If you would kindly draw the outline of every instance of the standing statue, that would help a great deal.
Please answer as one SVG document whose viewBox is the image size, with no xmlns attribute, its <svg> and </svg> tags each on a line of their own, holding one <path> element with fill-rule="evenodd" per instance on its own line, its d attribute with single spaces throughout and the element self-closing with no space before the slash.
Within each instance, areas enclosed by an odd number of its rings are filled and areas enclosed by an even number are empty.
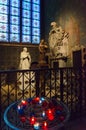
<svg viewBox="0 0 86 130">
<path fill-rule="evenodd" d="M 45 64 L 46 62 L 46 52 L 48 47 L 45 41 L 43 40 L 45 39 L 42 39 L 39 45 L 39 54 L 40 52 L 39 56 L 40 54 L 39 59 L 39 64 Z"/>
<path fill-rule="evenodd" d="M 63 67 L 67 66 L 67 62 L 69 54 L 69 33 L 67 32 L 64 31 L 66 30 L 63 30 L 61 26 L 57 26 L 57 23 L 56 22 L 52 22 L 51 25 L 52 28 L 49 33 L 49 44 L 50 54 L 51 58 L 50 56 L 51 59 L 54 58 L 58 60 L 59 67 Z"/>
<path fill-rule="evenodd" d="M 45 41 L 44 40 L 43 38 L 40 42 L 39 47 L 39 67 L 44 68 L 49 67 L 47 65 L 46 58 L 46 54 L 48 47 Z M 39 86 L 41 86 L 41 94 L 44 94 L 44 81 L 45 71 L 40 71 L 40 79 Z"/>
<path fill-rule="evenodd" d="M 31 63 L 31 57 L 29 52 L 28 52 L 26 47 L 24 47 L 23 50 L 20 55 L 20 62 L 19 69 L 30 69 Z"/>
<path fill-rule="evenodd" d="M 36 79 L 35 78 L 35 74 L 31 71 L 26 71 L 28 72 L 25 71 L 24 74 L 21 72 L 19 72 L 17 76 L 18 80 L 17 84 L 18 82 L 17 86 L 21 89 L 19 90 L 25 90 L 28 85 L 28 90 L 30 86 L 31 88 L 32 84 L 32 80 Z M 30 69 L 31 65 L 31 57 L 29 52 L 28 52 L 26 47 L 24 47 L 22 52 L 20 54 L 20 60 L 19 69 L 23 70 L 26 70 Z M 30 83 L 29 81 L 30 79 Z"/>
<path fill-rule="evenodd" d="M 55 49 L 60 43 L 61 45 L 61 41 L 63 37 L 64 33 L 64 30 L 60 27 L 62 26 L 57 26 L 57 23 L 55 22 L 51 22 L 51 26 L 52 28 L 49 33 L 49 45 L 51 56 L 56 56 L 57 54 L 56 50 L 55 52 L 56 49 Z"/>
</svg>

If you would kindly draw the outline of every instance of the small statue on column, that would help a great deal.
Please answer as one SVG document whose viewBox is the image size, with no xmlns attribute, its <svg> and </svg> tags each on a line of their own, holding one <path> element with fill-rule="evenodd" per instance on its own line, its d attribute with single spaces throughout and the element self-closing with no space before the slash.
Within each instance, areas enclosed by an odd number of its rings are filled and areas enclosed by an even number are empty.
<svg viewBox="0 0 86 130">
<path fill-rule="evenodd" d="M 39 47 L 39 54 L 40 52 L 39 57 L 39 66 L 40 68 L 44 68 L 48 67 L 48 65 L 46 61 L 46 54 L 48 47 L 45 41 L 44 40 L 43 38 L 40 42 Z M 40 81 L 39 85 L 40 83 L 41 93 L 43 96 L 44 92 L 44 81 L 45 71 L 43 70 L 41 71 L 40 72 Z"/>
<path fill-rule="evenodd" d="M 40 52 L 39 57 L 39 64 L 46 64 L 46 54 L 48 47 L 45 41 L 43 40 L 45 39 L 42 39 L 39 45 L 39 54 Z"/>
</svg>

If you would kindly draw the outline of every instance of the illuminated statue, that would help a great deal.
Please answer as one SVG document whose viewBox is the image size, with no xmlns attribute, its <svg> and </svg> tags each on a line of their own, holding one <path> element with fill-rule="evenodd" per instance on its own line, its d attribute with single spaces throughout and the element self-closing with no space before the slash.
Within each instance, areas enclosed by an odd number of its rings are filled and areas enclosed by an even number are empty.
<svg viewBox="0 0 86 130">
<path fill-rule="evenodd" d="M 51 24 L 52 28 L 50 31 L 49 36 L 49 46 L 51 58 L 57 58 L 58 60 L 59 67 L 64 67 L 68 64 L 66 64 L 68 59 L 69 53 L 69 33 L 65 32 L 65 30 L 64 30 L 59 26 L 57 26 L 56 22 L 52 22 Z"/>
<path fill-rule="evenodd" d="M 69 44 L 68 46 L 69 42 L 69 33 L 65 32 L 64 35 L 63 39 L 62 40 L 63 48 L 62 52 L 65 57 L 68 57 L 69 55 L 69 50 L 70 52 L 69 48 Z"/>
<path fill-rule="evenodd" d="M 68 46 L 69 42 L 69 38 L 68 40 L 69 36 L 69 34 L 65 32 L 61 41 L 60 44 L 57 45 L 55 49 L 56 51 L 56 56 L 58 57 L 62 57 L 60 56 L 64 57 L 68 57 L 69 53 L 69 44 Z"/>
<path fill-rule="evenodd" d="M 52 28 L 49 34 L 49 45 L 50 51 L 52 56 L 56 56 L 56 52 L 55 49 L 60 43 L 61 45 L 61 41 L 63 37 L 64 32 L 62 28 L 59 26 L 58 27 L 56 22 L 52 22 L 51 25 Z"/>
<path fill-rule="evenodd" d="M 17 85 L 20 89 L 21 90 L 25 90 L 28 85 L 28 90 L 29 88 L 30 87 L 35 85 L 35 73 L 32 71 L 26 71 L 28 72 L 24 72 L 24 74 L 21 72 L 19 72 L 17 76 L 18 78 L 18 84 Z M 28 52 L 26 47 L 24 47 L 22 52 L 20 54 L 20 60 L 19 69 L 23 70 L 27 70 L 30 69 L 31 65 L 31 57 L 29 52 Z"/>
</svg>

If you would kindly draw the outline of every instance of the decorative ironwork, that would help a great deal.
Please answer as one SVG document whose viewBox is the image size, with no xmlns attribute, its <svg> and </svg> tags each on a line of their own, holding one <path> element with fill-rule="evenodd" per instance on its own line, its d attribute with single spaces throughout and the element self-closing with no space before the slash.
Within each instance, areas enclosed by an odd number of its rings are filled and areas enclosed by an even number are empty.
<svg viewBox="0 0 86 130">
<path fill-rule="evenodd" d="M 0 116 L 1 130 L 5 130 L 6 128 L 6 127 L 3 120 L 3 114 L 8 105 L 9 105 L 14 102 L 22 99 L 31 98 L 29 97 L 43 96 L 49 98 L 55 97 L 56 99 L 65 103 L 68 107 L 70 111 L 71 117 L 72 118 L 83 115 L 85 112 L 86 114 L 86 69 L 84 68 L 75 69 L 73 68 L 59 68 L 57 69 L 43 69 L 25 70 L 18 70 L 4 71 L 0 71 Z M 21 79 L 22 76 L 22 82 L 23 86 L 21 90 L 19 87 L 19 85 L 21 85 L 20 79 Z M 29 75 L 29 76 L 25 74 L 28 73 Z M 42 80 L 41 78 L 42 75 Z M 25 80 L 26 78 L 26 82 Z"/>
</svg>

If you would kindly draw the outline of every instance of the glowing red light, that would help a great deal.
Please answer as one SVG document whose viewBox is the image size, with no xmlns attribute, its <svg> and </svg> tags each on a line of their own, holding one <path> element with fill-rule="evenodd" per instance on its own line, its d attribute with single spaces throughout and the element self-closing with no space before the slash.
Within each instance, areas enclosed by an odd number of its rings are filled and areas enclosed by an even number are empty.
<svg viewBox="0 0 86 130">
<path fill-rule="evenodd" d="M 34 104 L 39 103 L 40 98 L 38 97 L 37 97 L 33 99 L 32 102 Z"/>
<path fill-rule="evenodd" d="M 23 100 L 22 99 L 22 103 L 21 101 L 22 105 L 26 106 L 27 105 L 27 101 Z"/>
<path fill-rule="evenodd" d="M 49 108 L 48 113 L 48 114 L 52 114 L 52 112 Z"/>
<path fill-rule="evenodd" d="M 43 127 L 46 128 L 47 128 L 48 125 L 46 121 L 43 123 Z"/>
<path fill-rule="evenodd" d="M 52 110 L 50 109 L 48 109 L 47 114 L 48 119 L 50 120 L 54 120 L 54 116 Z"/>
<path fill-rule="evenodd" d="M 50 120 L 54 120 L 54 116 L 52 114 L 48 116 L 49 121 Z"/>
<path fill-rule="evenodd" d="M 35 117 L 31 117 L 30 120 L 30 124 L 33 125 L 35 124 L 36 120 L 36 118 Z"/>
<path fill-rule="evenodd" d="M 39 102 L 40 98 L 38 97 L 36 97 L 35 100 Z"/>
</svg>

